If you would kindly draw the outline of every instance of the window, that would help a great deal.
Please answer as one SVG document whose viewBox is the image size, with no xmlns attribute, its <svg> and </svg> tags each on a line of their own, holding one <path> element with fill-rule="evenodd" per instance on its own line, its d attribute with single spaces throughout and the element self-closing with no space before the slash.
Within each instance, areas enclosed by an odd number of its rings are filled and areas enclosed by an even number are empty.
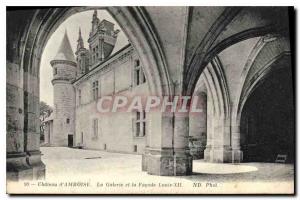
<svg viewBox="0 0 300 200">
<path fill-rule="evenodd" d="M 133 148 L 133 152 L 137 152 L 137 145 L 134 145 Z"/>
<path fill-rule="evenodd" d="M 83 63 L 83 62 L 82 60 L 81 71 L 83 73 L 85 73 L 84 67 L 85 67 Z"/>
<path fill-rule="evenodd" d="M 142 112 L 137 112 L 135 113 L 135 117 L 133 125 L 134 135 L 136 137 L 144 137 L 146 134 L 146 112 L 144 111 Z"/>
<path fill-rule="evenodd" d="M 97 100 L 98 98 L 98 81 L 94 81 L 92 86 L 93 100 Z"/>
<path fill-rule="evenodd" d="M 70 119 L 68 117 L 66 120 L 67 125 L 68 124 L 70 123 Z"/>
<path fill-rule="evenodd" d="M 81 90 L 79 88 L 78 93 L 78 102 L 80 106 L 81 104 Z"/>
<path fill-rule="evenodd" d="M 93 119 L 93 137 L 96 138 L 98 137 L 98 119 Z"/>
<path fill-rule="evenodd" d="M 57 73 L 57 68 L 54 68 L 54 75 L 58 74 Z"/>
<path fill-rule="evenodd" d="M 137 85 L 135 86 L 142 84 L 146 82 L 146 79 L 141 66 L 140 64 L 140 60 L 135 60 L 134 69 L 134 85 Z"/>
<path fill-rule="evenodd" d="M 79 64 L 81 72 L 82 73 L 84 73 L 84 60 L 82 59 L 83 60 L 79 60 Z"/>
</svg>

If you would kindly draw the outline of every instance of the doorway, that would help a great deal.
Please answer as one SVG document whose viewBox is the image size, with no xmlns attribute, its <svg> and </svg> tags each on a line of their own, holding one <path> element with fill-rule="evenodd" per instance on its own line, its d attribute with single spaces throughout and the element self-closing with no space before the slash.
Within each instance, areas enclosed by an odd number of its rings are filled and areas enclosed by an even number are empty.
<svg viewBox="0 0 300 200">
<path fill-rule="evenodd" d="M 73 135 L 68 135 L 68 147 L 73 147 Z"/>
</svg>

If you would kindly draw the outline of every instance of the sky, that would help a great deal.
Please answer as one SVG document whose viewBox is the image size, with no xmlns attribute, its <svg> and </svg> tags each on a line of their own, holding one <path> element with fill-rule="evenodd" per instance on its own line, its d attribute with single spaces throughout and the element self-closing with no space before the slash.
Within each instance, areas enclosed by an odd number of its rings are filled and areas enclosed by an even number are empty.
<svg viewBox="0 0 300 200">
<path fill-rule="evenodd" d="M 91 25 L 92 17 L 94 11 L 90 10 L 72 15 L 63 22 L 51 36 L 48 41 L 44 49 L 41 60 L 40 73 L 40 101 L 44 101 L 49 105 L 53 107 L 53 87 L 51 82 L 53 75 L 52 67 L 49 62 L 54 58 L 57 52 L 66 30 L 74 53 L 76 49 L 79 29 L 80 26 L 81 31 L 84 42 L 84 46 L 88 49 L 88 44 L 87 42 L 89 33 L 91 29 Z M 97 10 L 98 14 L 98 17 L 100 20 L 105 19 L 115 24 L 115 29 L 119 29 L 121 31 L 118 35 L 117 41 L 114 49 L 112 53 L 116 52 L 127 44 L 128 44 L 128 40 L 126 36 L 117 23 L 110 15 L 107 11 L 103 10 Z"/>
</svg>

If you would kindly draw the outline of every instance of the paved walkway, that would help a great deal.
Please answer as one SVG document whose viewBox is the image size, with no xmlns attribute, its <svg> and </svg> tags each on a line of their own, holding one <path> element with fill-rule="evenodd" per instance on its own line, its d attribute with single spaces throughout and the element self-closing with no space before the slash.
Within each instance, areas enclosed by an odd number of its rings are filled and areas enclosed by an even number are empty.
<svg viewBox="0 0 300 200">
<path fill-rule="evenodd" d="M 132 182 L 145 184 L 158 183 L 166 184 L 178 182 L 184 185 L 176 190 L 172 187 L 163 187 L 155 188 L 147 187 L 131 188 L 130 190 L 122 189 L 118 193 L 132 191 L 144 193 L 171 192 L 206 193 L 225 192 L 229 193 L 236 192 L 249 193 L 253 192 L 266 193 L 271 192 L 270 188 L 276 192 L 285 191 L 291 192 L 293 188 L 294 169 L 293 165 L 287 164 L 263 163 L 222 164 L 208 163 L 198 160 L 193 162 L 193 175 L 189 176 L 167 177 L 149 175 L 145 172 L 141 172 L 141 155 L 124 154 L 90 150 L 85 150 L 60 147 L 41 147 L 43 161 L 46 165 L 46 181 L 69 180 L 77 181 L 84 180 L 90 181 L 95 185 L 99 184 Z M 98 188 L 100 193 L 110 192 L 110 187 L 103 191 Z M 192 186 L 200 182 L 200 188 L 198 188 Z M 214 189 L 213 183 L 217 186 Z"/>
</svg>

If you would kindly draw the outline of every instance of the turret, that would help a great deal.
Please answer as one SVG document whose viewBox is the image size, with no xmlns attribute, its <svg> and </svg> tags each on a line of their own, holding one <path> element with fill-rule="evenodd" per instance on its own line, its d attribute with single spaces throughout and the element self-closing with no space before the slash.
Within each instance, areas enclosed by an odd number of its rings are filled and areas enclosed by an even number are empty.
<svg viewBox="0 0 300 200">
<path fill-rule="evenodd" d="M 58 51 L 56 55 L 52 61 L 49 63 L 52 65 L 53 69 L 53 77 L 52 84 L 54 85 L 56 80 L 63 80 L 70 81 L 76 78 L 77 66 L 74 56 L 74 54 L 71 47 L 68 36 L 66 31 L 63 38 Z"/>
<path fill-rule="evenodd" d="M 53 133 L 50 139 L 52 146 L 73 146 L 72 138 L 75 133 L 75 90 L 72 84 L 72 80 L 76 79 L 77 66 L 71 46 L 66 31 L 63 38 L 58 51 L 54 59 L 50 62 L 53 68 L 53 78 L 52 82 L 54 90 L 54 110 L 53 129 Z"/>
<path fill-rule="evenodd" d="M 104 60 L 108 57 L 109 57 L 115 45 L 119 31 L 114 29 L 114 24 L 106 20 L 102 20 L 101 23 L 97 15 L 97 11 L 95 10 L 93 15 L 91 32 L 90 32 L 88 41 L 89 45 L 90 57 L 90 65 L 92 66 Z"/>
<path fill-rule="evenodd" d="M 92 19 L 92 28 L 91 33 L 95 34 L 96 33 L 98 28 L 99 22 L 100 21 L 97 15 L 97 10 L 94 10 L 93 16 Z"/>
<path fill-rule="evenodd" d="M 76 54 L 76 58 L 78 69 L 77 76 L 81 76 L 83 74 L 87 73 L 89 69 L 89 52 L 85 47 L 84 49 L 84 44 L 81 33 L 81 29 L 79 27 L 79 36 L 77 42 L 77 49 L 75 53 Z"/>
</svg>

